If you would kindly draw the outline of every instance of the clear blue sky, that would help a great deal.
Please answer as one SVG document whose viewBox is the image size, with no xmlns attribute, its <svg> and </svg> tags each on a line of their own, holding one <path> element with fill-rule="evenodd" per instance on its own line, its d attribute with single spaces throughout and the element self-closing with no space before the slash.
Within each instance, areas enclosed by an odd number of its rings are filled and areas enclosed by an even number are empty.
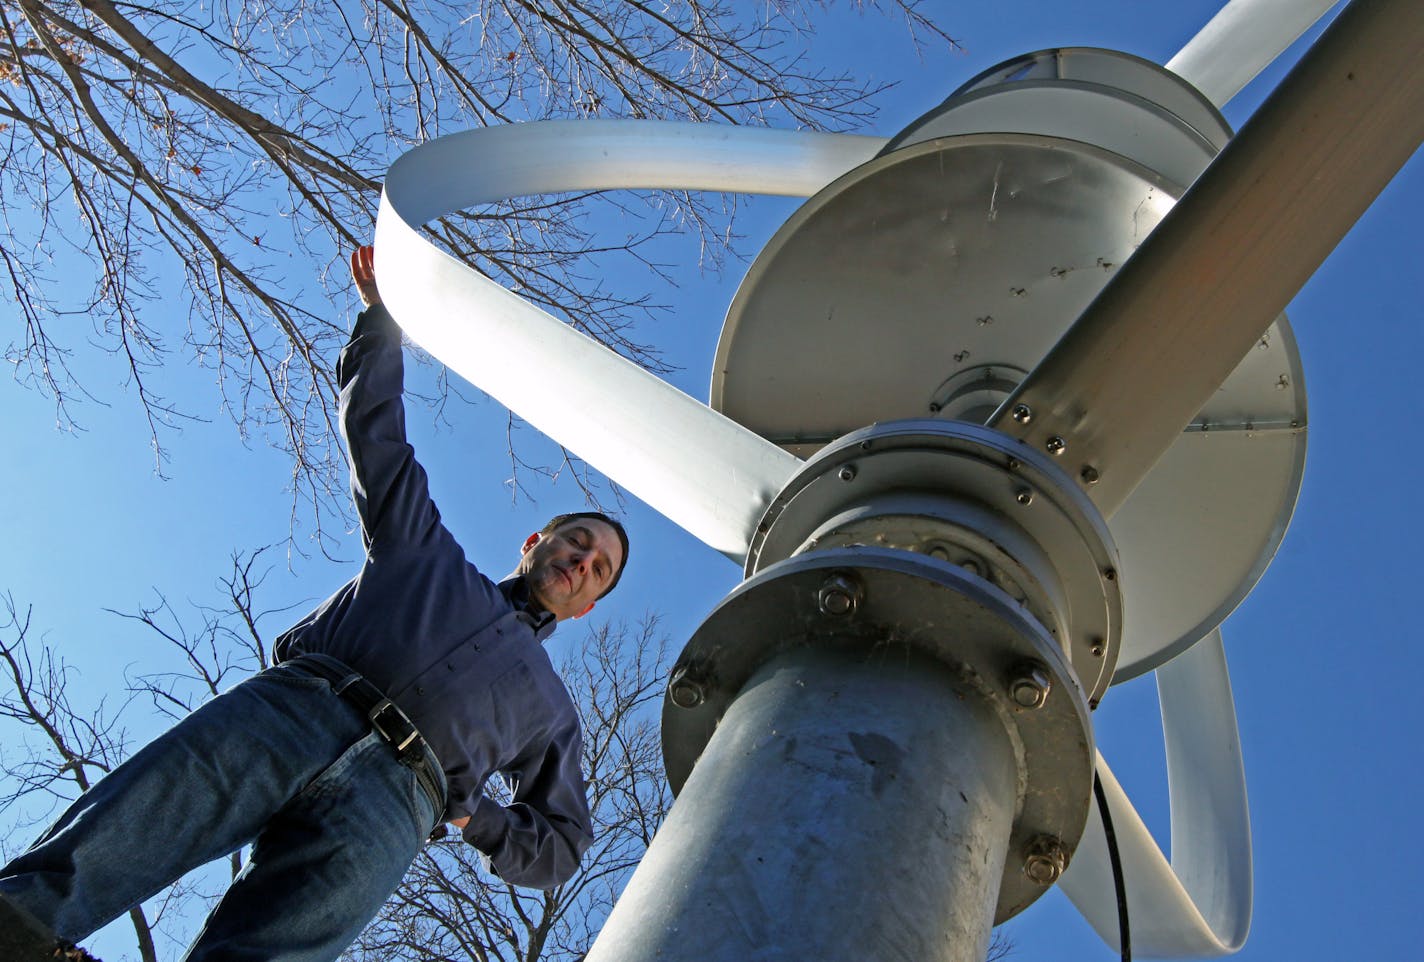
<svg viewBox="0 0 1424 962">
<path fill-rule="evenodd" d="M 1418 889 L 1410 837 L 1423 780 L 1416 738 L 1424 728 L 1417 681 L 1424 672 L 1412 601 L 1421 568 L 1416 547 L 1424 522 L 1414 476 L 1424 465 L 1412 427 L 1420 411 L 1416 367 L 1423 355 L 1424 259 L 1415 224 L 1424 210 L 1424 167 L 1414 158 L 1288 310 L 1305 366 L 1310 408 L 1310 450 L 1304 488 L 1290 533 L 1258 589 L 1225 624 L 1252 808 L 1256 879 L 1254 928 L 1241 959 L 1417 958 L 1412 892 Z M 289 520 L 283 459 L 259 447 L 244 447 L 215 405 L 207 373 L 186 366 L 181 387 L 213 416 L 175 440 L 169 481 L 155 478 L 144 428 L 111 368 L 94 365 L 93 387 L 111 406 L 87 405 L 78 412 L 85 433 L 57 433 L 51 404 L 6 380 L 0 383 L 6 468 L 0 482 L 8 513 L 0 579 L 92 686 L 119 699 L 121 673 L 153 659 L 153 642 L 104 609 L 133 610 L 160 589 L 177 604 L 208 600 L 232 550 L 283 540 Z M 929 4 L 965 49 L 916 61 L 895 29 L 839 12 L 816 57 L 900 87 L 884 99 L 875 132 L 890 135 L 977 72 L 1018 53 L 1054 46 L 1105 45 L 1164 62 L 1211 17 L 1214 3 L 1045 3 L 1007 0 L 989 5 Z M 536 486 L 538 505 L 510 498 L 501 408 L 484 398 L 448 410 L 448 424 L 413 410 L 412 435 L 449 524 L 491 574 L 509 570 L 522 536 L 579 496 L 571 485 Z M 658 610 L 677 648 L 738 577 L 734 566 L 640 505 L 629 503 L 634 561 L 619 591 L 599 612 L 630 619 Z M 1167 824 L 1165 779 L 1153 681 L 1145 677 L 1111 690 L 1097 716 L 1099 744 L 1165 846 Z M 675 382 L 705 399 L 717 329 L 742 271 L 734 264 L 723 278 L 698 273 L 689 244 L 677 290 L 656 292 L 676 305 L 675 320 L 643 330 L 683 368 Z M 1063 896 L 1052 892 L 1010 925 L 1018 959 L 1113 959 Z M 296 556 L 271 574 L 269 604 L 314 603 L 350 575 L 351 567 Z M 780 202 L 752 208 L 742 225 L 751 254 L 790 207 Z M 1279 63 L 1224 111 L 1238 127 L 1283 72 Z M 271 635 L 290 620 L 279 614 L 265 625 Z M 360 550 L 353 534 L 345 543 L 348 563 Z M 148 737 L 140 713 L 133 715 L 135 735 Z M 349 301 L 332 309 L 351 317 Z"/>
</svg>

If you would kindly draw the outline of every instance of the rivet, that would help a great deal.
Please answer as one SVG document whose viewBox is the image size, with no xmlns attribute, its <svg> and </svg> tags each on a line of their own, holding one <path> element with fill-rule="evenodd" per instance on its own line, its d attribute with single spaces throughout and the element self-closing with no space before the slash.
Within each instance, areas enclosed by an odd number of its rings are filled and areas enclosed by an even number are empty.
<svg viewBox="0 0 1424 962">
<path fill-rule="evenodd" d="M 1020 424 L 1027 424 L 1031 422 L 1033 417 L 1032 409 L 1026 404 L 1019 403 L 1014 406 L 1011 411 L 1011 416 L 1014 421 Z"/>
<path fill-rule="evenodd" d="M 1093 656 L 1100 657 L 1104 654 L 1105 648 L 1103 639 L 1099 638 L 1092 638 L 1090 646 L 1090 651 Z"/>
<path fill-rule="evenodd" d="M 1093 465 L 1084 465 L 1081 470 L 1080 475 L 1083 482 L 1089 485 L 1097 484 L 1100 480 L 1100 473 Z"/>
<path fill-rule="evenodd" d="M 1031 504 L 1033 500 L 1033 493 L 1031 489 L 1024 487 L 1017 489 L 1015 496 L 1016 501 L 1021 505 L 1027 506 Z"/>
<path fill-rule="evenodd" d="M 1116 580 L 1117 574 L 1115 568 L 1110 567 L 1103 570 L 1103 575 L 1104 579 L 1111 582 Z"/>
<path fill-rule="evenodd" d="M 1066 441 L 1060 436 L 1055 435 L 1048 438 L 1045 442 L 1045 447 L 1048 452 L 1055 456 L 1060 456 L 1066 451 L 1067 445 Z"/>
<path fill-rule="evenodd" d="M 846 482 L 853 481 L 857 473 L 855 466 L 851 464 L 845 464 L 839 469 L 838 476 L 841 481 Z"/>
</svg>

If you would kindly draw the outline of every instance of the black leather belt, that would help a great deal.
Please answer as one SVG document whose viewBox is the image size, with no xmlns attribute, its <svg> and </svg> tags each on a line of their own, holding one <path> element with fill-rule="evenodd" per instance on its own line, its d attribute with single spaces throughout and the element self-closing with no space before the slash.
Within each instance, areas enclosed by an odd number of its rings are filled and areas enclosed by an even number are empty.
<svg viewBox="0 0 1424 962">
<path fill-rule="evenodd" d="M 441 779 L 432 768 L 430 751 L 425 740 L 409 717 L 374 684 L 337 659 L 324 654 L 304 654 L 284 661 L 283 665 L 298 665 L 332 682 L 333 691 L 365 714 L 376 734 L 393 747 L 400 762 L 413 770 L 423 788 L 435 804 L 437 817 L 444 812 L 446 802 Z"/>
</svg>

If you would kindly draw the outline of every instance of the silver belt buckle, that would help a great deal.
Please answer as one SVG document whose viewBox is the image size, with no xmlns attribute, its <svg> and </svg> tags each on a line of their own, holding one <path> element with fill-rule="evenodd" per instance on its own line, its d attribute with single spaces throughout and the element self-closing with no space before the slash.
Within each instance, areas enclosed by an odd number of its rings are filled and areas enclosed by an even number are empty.
<svg viewBox="0 0 1424 962">
<path fill-rule="evenodd" d="M 388 698 L 384 698 L 368 712 L 368 718 L 374 730 L 398 751 L 403 751 L 419 736 L 419 732 L 405 713 L 393 702 Z M 403 740 L 398 743 L 393 735 L 382 726 L 378 717 L 388 709 L 409 727 L 409 733 Z"/>
</svg>

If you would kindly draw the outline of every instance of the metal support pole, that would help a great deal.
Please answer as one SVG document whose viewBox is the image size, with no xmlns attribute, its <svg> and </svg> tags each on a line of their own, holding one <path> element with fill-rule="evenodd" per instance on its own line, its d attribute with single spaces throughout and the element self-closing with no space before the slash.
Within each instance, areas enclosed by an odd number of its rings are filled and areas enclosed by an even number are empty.
<svg viewBox="0 0 1424 962">
<path fill-rule="evenodd" d="M 757 672 L 732 703 L 587 958 L 588 962 L 838 960 L 913 959 L 917 962 L 981 962 L 986 951 L 1020 787 L 1015 749 L 991 697 L 958 678 L 946 665 L 906 646 L 881 644 L 870 649 L 797 648 L 774 657 Z"/>
</svg>

